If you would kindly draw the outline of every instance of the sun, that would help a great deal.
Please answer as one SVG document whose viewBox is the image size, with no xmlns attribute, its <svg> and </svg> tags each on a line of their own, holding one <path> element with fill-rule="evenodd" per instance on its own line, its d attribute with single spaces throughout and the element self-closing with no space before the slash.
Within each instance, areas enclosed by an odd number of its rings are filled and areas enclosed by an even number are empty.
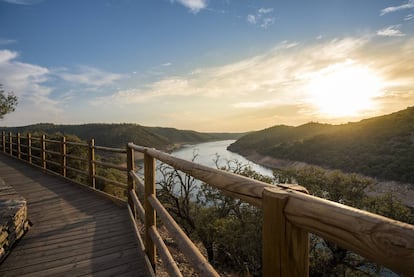
<svg viewBox="0 0 414 277">
<path fill-rule="evenodd" d="M 381 92 L 383 82 L 376 72 L 375 72 L 367 66 L 348 60 L 348 61 L 331 65 L 317 72 L 310 74 L 309 81 L 307 88 L 308 100 L 318 111 L 320 115 L 332 117 L 354 117 L 359 115 L 365 111 L 371 110 L 375 107 L 374 98 L 379 96 Z"/>
</svg>

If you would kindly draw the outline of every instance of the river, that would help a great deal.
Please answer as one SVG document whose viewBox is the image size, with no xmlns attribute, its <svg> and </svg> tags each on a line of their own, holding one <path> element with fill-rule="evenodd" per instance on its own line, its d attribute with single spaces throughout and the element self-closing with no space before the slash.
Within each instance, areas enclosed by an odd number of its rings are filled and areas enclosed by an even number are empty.
<svg viewBox="0 0 414 277">
<path fill-rule="evenodd" d="M 184 159 L 189 160 L 193 159 L 194 154 L 198 154 L 194 162 L 211 167 L 216 168 L 215 162 L 217 155 L 220 157 L 219 161 L 219 165 L 224 165 L 228 161 L 234 161 L 236 160 L 242 164 L 247 164 L 251 166 L 253 170 L 263 175 L 272 177 L 273 173 L 271 169 L 267 168 L 248 160 L 242 156 L 236 153 L 227 150 L 227 147 L 236 140 L 224 140 L 222 141 L 217 141 L 197 144 L 191 145 L 184 145 L 179 149 L 171 153 L 173 156 Z"/>
</svg>

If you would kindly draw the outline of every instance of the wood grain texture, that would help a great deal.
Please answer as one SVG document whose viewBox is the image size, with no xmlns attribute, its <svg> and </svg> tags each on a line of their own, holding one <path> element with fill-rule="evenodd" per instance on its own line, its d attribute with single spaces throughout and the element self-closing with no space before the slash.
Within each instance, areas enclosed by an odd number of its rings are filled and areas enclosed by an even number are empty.
<svg viewBox="0 0 414 277">
<path fill-rule="evenodd" d="M 110 200 L 106 199 L 53 175 L 46 174 L 39 170 L 2 154 L 0 158 L 0 176 L 25 198 L 28 202 L 28 218 L 34 223 L 31 228 L 0 267 L 0 276 L 21 276 L 26 274 L 33 276 L 120 276 L 124 275 L 133 276 L 150 276 L 142 249 L 138 245 L 130 221 L 127 208 L 114 205 Z"/>
<path fill-rule="evenodd" d="M 285 207 L 285 214 L 287 219 L 294 225 L 309 231 L 329 240 L 341 246 L 389 268 L 396 272 L 401 273 L 407 276 L 414 276 L 414 226 L 361 210 L 323 199 L 307 195 L 294 192 L 289 192 L 289 200 Z"/>
<path fill-rule="evenodd" d="M 155 272 L 156 264 L 156 247 L 149 234 L 149 230 L 152 226 L 156 227 L 156 213 L 154 209 L 151 205 L 148 200 L 149 196 L 155 196 L 156 191 L 155 178 L 155 171 L 156 167 L 154 158 L 148 155 L 145 155 L 144 159 L 145 185 L 145 196 L 144 200 L 145 216 L 145 223 L 144 221 L 145 229 L 145 250 L 152 267 Z"/>
</svg>

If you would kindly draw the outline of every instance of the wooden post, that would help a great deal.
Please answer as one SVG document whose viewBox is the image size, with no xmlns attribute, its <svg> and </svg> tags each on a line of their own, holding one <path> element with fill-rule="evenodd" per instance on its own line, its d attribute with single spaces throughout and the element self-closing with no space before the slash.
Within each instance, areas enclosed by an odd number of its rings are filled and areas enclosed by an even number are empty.
<svg viewBox="0 0 414 277">
<path fill-rule="evenodd" d="M 95 147 L 94 149 L 95 144 L 94 139 L 91 139 L 89 142 L 89 179 L 91 187 L 96 188 L 96 181 L 95 177 L 96 173 L 96 166 L 94 162 L 95 160 Z"/>
<path fill-rule="evenodd" d="M 31 149 L 32 145 L 31 135 L 29 132 L 27 135 L 27 157 L 29 164 L 32 164 L 32 153 Z"/>
<path fill-rule="evenodd" d="M 127 192 L 128 198 L 128 202 L 134 215 L 135 220 L 137 216 L 135 206 L 131 198 L 130 190 L 136 191 L 136 186 L 134 178 L 131 177 L 129 173 L 135 170 L 134 155 L 134 149 L 130 148 L 127 144 L 126 148 L 127 156 L 127 172 L 128 188 Z"/>
<path fill-rule="evenodd" d="M 6 138 L 5 131 L 3 131 L 2 134 L 2 147 L 4 154 L 6 151 Z"/>
<path fill-rule="evenodd" d="M 64 177 L 66 177 L 67 168 L 66 159 L 66 137 L 64 136 L 62 136 L 61 141 L 61 172 Z"/>
<path fill-rule="evenodd" d="M 155 245 L 150 236 L 149 230 L 152 226 L 156 227 L 156 213 L 154 209 L 148 200 L 149 195 L 154 195 L 156 198 L 155 183 L 155 159 L 151 156 L 146 153 L 144 155 L 144 163 L 145 185 L 145 197 L 144 201 L 145 215 L 145 250 L 151 264 L 155 272 L 156 264 L 156 249 Z"/>
<path fill-rule="evenodd" d="M 309 246 L 309 240 L 307 232 L 291 224 L 286 218 L 284 214 L 284 207 L 288 200 L 289 193 L 276 189 L 270 189 L 266 188 L 263 192 L 263 234 L 263 276 L 267 277 L 280 276 L 309 276 L 309 262 L 308 258 Z"/>
<path fill-rule="evenodd" d="M 12 132 L 9 132 L 9 153 L 12 157 L 13 153 L 13 139 Z"/>
<path fill-rule="evenodd" d="M 18 159 L 21 159 L 21 138 L 20 133 L 17 133 L 17 155 Z"/>
<path fill-rule="evenodd" d="M 46 154 L 45 149 L 46 151 L 46 146 L 45 135 L 42 135 L 41 138 L 41 165 L 43 169 L 46 169 Z"/>
</svg>

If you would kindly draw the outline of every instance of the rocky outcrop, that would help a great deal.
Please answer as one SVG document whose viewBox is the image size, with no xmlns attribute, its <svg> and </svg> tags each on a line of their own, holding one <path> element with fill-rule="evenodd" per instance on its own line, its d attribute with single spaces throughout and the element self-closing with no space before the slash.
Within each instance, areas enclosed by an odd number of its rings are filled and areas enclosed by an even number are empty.
<svg viewBox="0 0 414 277">
<path fill-rule="evenodd" d="M 29 228 L 29 223 L 27 217 L 27 201 L 15 191 L 12 187 L 8 185 L 0 178 L 0 264 L 7 257 L 16 241 L 20 239 Z"/>
</svg>

